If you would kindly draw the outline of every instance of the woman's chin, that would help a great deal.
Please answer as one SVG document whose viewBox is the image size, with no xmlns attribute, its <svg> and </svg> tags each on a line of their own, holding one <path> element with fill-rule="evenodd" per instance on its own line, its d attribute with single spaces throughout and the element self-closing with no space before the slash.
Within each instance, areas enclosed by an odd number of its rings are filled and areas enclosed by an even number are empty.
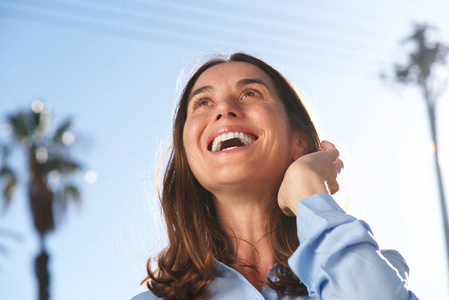
<svg viewBox="0 0 449 300">
<path fill-rule="evenodd" d="M 270 194 L 276 190 L 282 180 L 282 176 L 278 176 L 268 177 L 259 175 L 267 175 L 262 173 L 245 176 L 241 173 L 229 174 L 228 172 L 227 176 L 222 176 L 213 180 L 213 182 L 210 177 L 203 185 L 210 192 L 215 195 L 223 194 L 238 195 L 262 194 Z"/>
</svg>

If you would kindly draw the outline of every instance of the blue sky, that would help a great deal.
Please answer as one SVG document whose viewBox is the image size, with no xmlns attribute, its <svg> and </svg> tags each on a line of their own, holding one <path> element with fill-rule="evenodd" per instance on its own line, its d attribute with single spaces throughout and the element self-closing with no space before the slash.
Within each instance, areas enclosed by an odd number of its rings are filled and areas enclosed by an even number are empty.
<svg viewBox="0 0 449 300">
<path fill-rule="evenodd" d="M 49 239 L 48 247 L 51 254 L 52 299 L 128 299 L 143 289 L 138 284 L 145 275 L 145 260 L 164 244 L 159 220 L 155 192 L 155 168 L 168 143 L 173 108 L 177 98 L 179 73 L 205 54 L 245 50 L 262 58 L 280 70 L 299 88 L 314 115 L 322 137 L 337 143 L 346 167 L 342 176 L 343 187 L 336 197 L 353 214 L 368 221 L 383 248 L 397 249 L 405 256 L 411 268 L 410 285 L 421 298 L 448 299 L 446 262 L 428 126 L 423 103 L 415 89 L 406 90 L 380 81 L 378 74 L 400 56 L 399 41 L 411 31 L 411 21 L 427 21 L 440 28 L 437 37 L 449 37 L 448 4 L 444 0 L 418 1 L 388 1 L 365 2 L 352 0 L 339 3 L 332 1 L 242 1 L 223 0 L 204 1 L 71 1 L 0 1 L 0 116 L 21 108 L 27 108 L 35 98 L 50 104 L 56 122 L 72 115 L 76 122 L 78 150 L 77 157 L 98 174 L 98 181 L 90 186 L 82 181 L 83 205 L 69 207 L 66 220 Z M 23 238 L 18 242 L 1 238 L 11 251 L 7 256 L 0 256 L 0 300 L 36 299 L 36 285 L 31 268 L 38 246 L 30 219 L 27 199 L 21 189 L 6 214 L 0 214 L 0 227 L 16 231 Z M 438 106 L 441 162 L 446 190 L 449 191 L 449 142 L 447 138 L 449 106 L 447 92 Z M 14 165 L 19 166 L 21 161 L 18 155 Z"/>
</svg>

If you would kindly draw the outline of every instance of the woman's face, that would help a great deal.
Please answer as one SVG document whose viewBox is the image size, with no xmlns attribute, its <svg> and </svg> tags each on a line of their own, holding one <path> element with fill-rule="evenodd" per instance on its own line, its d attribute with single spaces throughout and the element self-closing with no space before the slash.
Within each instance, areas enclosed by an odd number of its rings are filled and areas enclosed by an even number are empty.
<svg viewBox="0 0 449 300">
<path fill-rule="evenodd" d="M 192 89 L 188 102 L 188 111 L 183 133 L 183 141 L 190 168 L 197 179 L 203 187 L 213 193 L 230 189 L 276 189 L 280 183 L 288 166 L 292 160 L 294 148 L 290 126 L 283 104 L 278 97 L 273 83 L 269 76 L 256 66 L 243 62 L 227 62 L 209 68 L 200 76 Z"/>
</svg>

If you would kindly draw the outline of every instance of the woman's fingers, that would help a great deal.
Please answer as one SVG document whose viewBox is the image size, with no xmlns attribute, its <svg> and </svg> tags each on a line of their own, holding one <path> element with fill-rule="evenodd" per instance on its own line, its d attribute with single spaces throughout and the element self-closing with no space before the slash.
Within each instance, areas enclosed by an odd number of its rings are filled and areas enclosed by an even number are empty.
<svg viewBox="0 0 449 300">
<path fill-rule="evenodd" d="M 331 169 L 329 164 L 324 166 L 324 172 L 321 174 L 326 182 L 330 194 L 336 193 L 339 189 L 339 185 L 337 181 L 337 177 L 341 172 L 344 167 L 343 161 L 339 157 L 339 152 L 333 144 L 327 141 L 322 141 L 321 146 L 322 150 L 326 153 L 332 165 Z"/>
<path fill-rule="evenodd" d="M 334 161 L 333 165 L 334 169 L 337 174 L 340 174 L 342 169 L 344 168 L 344 164 L 342 160 L 338 158 Z"/>
<path fill-rule="evenodd" d="M 296 205 L 298 201 L 317 193 L 324 193 L 328 192 L 332 194 L 336 193 L 339 189 L 339 185 L 336 178 L 343 168 L 343 163 L 339 158 L 339 152 L 333 144 L 324 140 L 318 152 L 309 153 L 300 157 L 290 165 L 285 174 L 278 193 L 278 202 L 280 207 L 286 215 L 292 215 L 296 214 Z"/>
<path fill-rule="evenodd" d="M 330 142 L 323 140 L 320 145 L 321 145 L 321 149 L 323 150 L 334 158 L 334 160 L 338 158 L 339 156 L 339 152 L 335 146 L 335 145 Z"/>
<path fill-rule="evenodd" d="M 313 164 L 317 167 L 317 170 L 320 174 L 326 181 L 330 181 L 335 180 L 338 174 L 340 173 L 344 166 L 342 161 L 339 158 L 339 152 L 333 144 L 327 141 L 321 141 L 321 148 L 318 153 L 319 157 L 317 161 Z"/>
<path fill-rule="evenodd" d="M 334 181 L 328 182 L 327 183 L 327 187 L 329 191 L 330 194 L 332 195 L 336 193 L 339 189 L 339 185 L 337 181 L 335 179 Z"/>
</svg>

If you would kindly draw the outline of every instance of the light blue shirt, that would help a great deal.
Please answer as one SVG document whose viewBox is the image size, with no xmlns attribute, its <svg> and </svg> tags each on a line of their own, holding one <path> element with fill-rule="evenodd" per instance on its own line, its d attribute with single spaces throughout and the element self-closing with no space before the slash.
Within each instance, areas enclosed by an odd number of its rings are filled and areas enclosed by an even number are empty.
<svg viewBox="0 0 449 300">
<path fill-rule="evenodd" d="M 380 251 L 369 227 L 366 223 L 347 214 L 342 210 L 330 195 L 322 193 L 314 195 L 298 202 L 297 207 L 297 231 L 300 244 L 298 248 L 288 260 L 289 266 L 307 287 L 309 292 L 309 296 L 289 296 L 281 297 L 268 287 L 264 287 L 261 293 L 238 272 L 220 262 L 216 262 L 217 278 L 208 286 L 213 300 L 262 299 L 273 300 L 277 299 L 326 300 L 414 300 L 418 299 L 407 287 L 409 269 L 405 261 L 397 251 L 391 250 Z M 147 300 L 160 299 L 148 291 L 135 296 L 132 300 Z M 274 276 L 271 272 L 267 275 L 274 281 Z"/>
</svg>

